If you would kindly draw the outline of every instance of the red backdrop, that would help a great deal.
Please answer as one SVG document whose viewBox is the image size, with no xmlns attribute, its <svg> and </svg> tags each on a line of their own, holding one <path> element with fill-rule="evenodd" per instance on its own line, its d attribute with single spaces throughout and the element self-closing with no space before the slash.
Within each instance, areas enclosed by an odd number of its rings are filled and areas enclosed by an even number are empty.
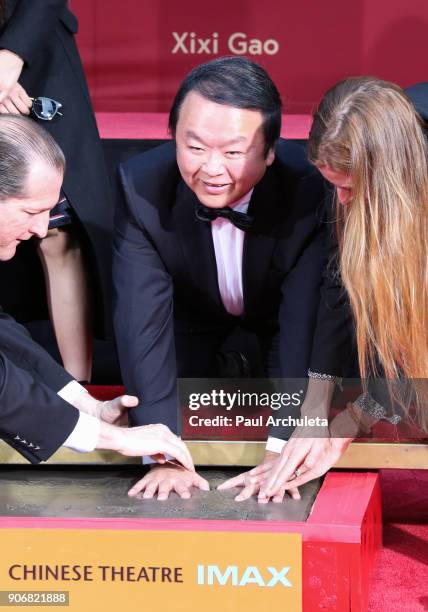
<svg viewBox="0 0 428 612">
<path fill-rule="evenodd" d="M 372 74 L 397 82 L 403 86 L 428 79 L 428 0 L 299 0 L 293 3 L 282 0 L 217 0 L 211 3 L 200 0 L 72 0 L 72 8 L 80 20 L 78 42 L 96 109 L 100 111 L 167 111 L 178 83 L 192 66 L 220 55 L 244 52 L 267 68 L 281 91 L 287 113 L 309 113 L 325 90 L 340 79 L 350 75 Z"/>
</svg>

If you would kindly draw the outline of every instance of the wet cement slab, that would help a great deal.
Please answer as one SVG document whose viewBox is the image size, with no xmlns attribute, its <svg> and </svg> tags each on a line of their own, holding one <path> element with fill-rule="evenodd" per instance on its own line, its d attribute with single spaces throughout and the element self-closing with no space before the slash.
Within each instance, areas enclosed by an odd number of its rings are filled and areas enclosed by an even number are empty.
<svg viewBox="0 0 428 612">
<path fill-rule="evenodd" d="M 230 468 L 208 468 L 197 471 L 209 481 L 211 490 L 207 492 L 195 490 L 191 499 L 183 500 L 173 492 L 166 501 L 148 500 L 127 497 L 127 491 L 148 470 L 137 466 L 128 466 L 119 468 L 93 467 L 70 468 L 62 466 L 41 466 L 23 467 L 9 466 L 0 469 L 0 516 L 127 518 L 185 518 L 215 520 L 306 521 L 322 482 L 318 480 L 306 484 L 299 490 L 303 499 L 296 501 L 287 496 L 281 504 L 272 503 L 260 505 L 255 497 L 243 502 L 234 502 L 238 489 L 222 492 L 216 490 L 217 485 L 231 477 L 239 474 L 241 470 Z"/>
</svg>

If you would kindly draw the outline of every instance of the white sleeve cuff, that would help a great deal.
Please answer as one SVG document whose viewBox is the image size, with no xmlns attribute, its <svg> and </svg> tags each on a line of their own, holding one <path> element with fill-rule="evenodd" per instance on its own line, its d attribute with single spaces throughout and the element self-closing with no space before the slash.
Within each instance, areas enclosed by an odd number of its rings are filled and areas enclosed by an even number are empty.
<svg viewBox="0 0 428 612">
<path fill-rule="evenodd" d="M 284 440 L 278 438 L 272 437 L 268 437 L 266 444 L 266 451 L 269 451 L 277 453 L 281 453 L 282 449 L 283 449 L 287 442 L 288 441 Z"/>
<path fill-rule="evenodd" d="M 74 400 L 83 393 L 87 393 L 87 390 L 79 383 L 75 380 L 72 380 L 60 390 L 57 394 L 63 399 L 74 406 Z"/>
<path fill-rule="evenodd" d="M 80 413 L 78 421 L 74 429 L 63 445 L 64 446 L 78 452 L 90 452 L 94 450 L 97 444 L 99 438 L 101 425 L 100 421 L 96 418 L 81 411 Z"/>
</svg>

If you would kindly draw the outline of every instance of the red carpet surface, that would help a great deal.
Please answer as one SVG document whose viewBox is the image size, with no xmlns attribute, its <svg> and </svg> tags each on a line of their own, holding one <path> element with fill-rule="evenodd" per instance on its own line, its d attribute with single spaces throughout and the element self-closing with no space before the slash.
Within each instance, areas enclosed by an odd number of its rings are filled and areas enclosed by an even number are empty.
<svg viewBox="0 0 428 612">
<path fill-rule="evenodd" d="M 384 528 L 383 533 L 383 546 L 378 559 L 371 585 L 368 612 L 428 612 L 428 470 L 380 470 L 381 478 Z"/>
</svg>

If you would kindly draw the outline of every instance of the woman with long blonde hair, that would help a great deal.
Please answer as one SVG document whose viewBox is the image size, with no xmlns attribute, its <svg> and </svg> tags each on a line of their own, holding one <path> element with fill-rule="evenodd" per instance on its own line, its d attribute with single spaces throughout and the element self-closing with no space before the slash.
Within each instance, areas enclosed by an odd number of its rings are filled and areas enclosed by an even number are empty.
<svg viewBox="0 0 428 612">
<path fill-rule="evenodd" d="M 309 140 L 309 158 L 336 188 L 336 211 L 341 277 L 350 301 L 355 322 L 360 371 L 363 378 L 378 373 L 381 366 L 386 379 L 394 379 L 400 376 L 416 379 L 428 377 L 428 190 L 427 145 L 420 119 L 409 100 L 397 85 L 368 77 L 345 80 L 327 93 L 315 114 Z M 425 423 L 427 415 L 420 414 Z"/>
<path fill-rule="evenodd" d="M 340 279 L 345 289 L 355 328 L 359 367 L 362 379 L 382 378 L 388 404 L 398 403 L 403 413 L 407 413 L 409 406 L 397 393 L 397 381 L 409 380 L 412 388 L 417 420 L 424 430 L 428 430 L 428 419 L 426 383 L 428 376 L 428 163 L 427 140 L 422 121 L 408 97 L 398 85 L 372 77 L 362 77 L 343 80 L 327 92 L 315 112 L 308 145 L 309 158 L 335 189 L 334 217 L 337 243 L 336 268 L 327 275 L 332 285 Z M 353 438 L 348 426 L 346 437 L 318 438 L 293 437 L 285 446 L 261 489 L 261 494 L 274 498 L 291 486 L 295 487 L 327 471 L 343 453 Z M 391 413 L 391 406 L 380 405 L 367 391 L 367 386 L 363 385 L 367 393 L 347 410 L 348 421 L 366 424 L 383 417 L 395 422 L 401 417 Z M 319 407 L 328 405 L 334 385 L 332 371 L 309 372 L 314 379 L 310 383 L 305 404 Z M 318 325 L 323 325 L 328 317 L 333 317 L 341 310 L 321 305 Z M 336 288 L 337 301 L 343 300 L 343 292 Z"/>
</svg>

